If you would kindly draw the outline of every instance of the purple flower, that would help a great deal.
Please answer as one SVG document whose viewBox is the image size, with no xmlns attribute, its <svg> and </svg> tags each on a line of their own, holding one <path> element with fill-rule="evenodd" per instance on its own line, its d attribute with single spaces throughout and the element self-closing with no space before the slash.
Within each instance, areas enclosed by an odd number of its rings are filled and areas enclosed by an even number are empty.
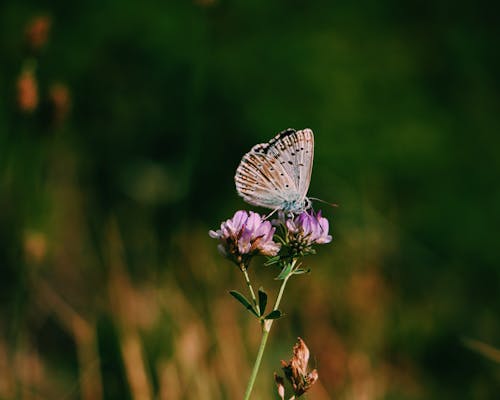
<svg viewBox="0 0 500 400">
<path fill-rule="evenodd" d="M 332 237 L 329 233 L 329 223 L 327 219 L 321 216 L 321 210 L 316 215 L 312 209 L 310 213 L 306 211 L 303 212 L 294 218 L 290 218 L 285 222 L 288 233 L 287 232 L 288 239 L 292 242 L 298 243 L 303 246 L 310 246 L 314 244 L 324 244 L 332 242 Z"/>
<path fill-rule="evenodd" d="M 273 241 L 273 237 L 275 230 L 269 221 L 263 220 L 259 214 L 251 211 L 237 211 L 232 218 L 222 223 L 220 229 L 216 231 L 212 230 L 209 233 L 210 237 L 220 240 L 218 247 L 221 254 L 237 263 L 239 266 L 242 262 L 246 262 L 251 256 L 259 254 L 269 256 L 275 256 L 279 251 L 281 245 Z"/>
</svg>

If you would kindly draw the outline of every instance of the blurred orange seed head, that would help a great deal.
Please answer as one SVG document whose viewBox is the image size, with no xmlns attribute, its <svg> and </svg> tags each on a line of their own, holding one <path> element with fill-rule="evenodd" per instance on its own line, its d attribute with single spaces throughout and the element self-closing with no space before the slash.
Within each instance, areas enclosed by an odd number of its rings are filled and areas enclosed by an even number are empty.
<svg viewBox="0 0 500 400">
<path fill-rule="evenodd" d="M 46 237 L 43 233 L 31 231 L 26 233 L 24 239 L 24 251 L 27 262 L 38 263 L 43 261 L 47 252 L 47 244 Z"/>
<path fill-rule="evenodd" d="M 25 31 L 25 35 L 26 41 L 28 45 L 32 50 L 37 51 L 43 48 L 47 42 L 49 35 L 52 22 L 49 16 L 36 16 L 29 22 L 27 26 Z"/>
<path fill-rule="evenodd" d="M 38 89 L 38 84 L 34 73 L 31 69 L 27 69 L 22 72 L 19 77 L 17 81 L 17 101 L 20 111 L 27 113 L 31 113 L 37 108 L 39 100 Z"/>
<path fill-rule="evenodd" d="M 71 97 L 70 92 L 68 88 L 65 84 L 59 83 L 54 83 L 49 90 L 49 100 L 52 106 L 53 112 L 53 119 L 55 124 L 59 124 L 63 122 L 67 115 L 69 111 L 71 104 Z"/>
</svg>

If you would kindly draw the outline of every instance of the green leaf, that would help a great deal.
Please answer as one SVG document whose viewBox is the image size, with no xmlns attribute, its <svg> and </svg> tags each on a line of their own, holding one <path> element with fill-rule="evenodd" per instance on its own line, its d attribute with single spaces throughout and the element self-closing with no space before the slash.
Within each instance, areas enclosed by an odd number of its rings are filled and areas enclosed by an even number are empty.
<svg viewBox="0 0 500 400">
<path fill-rule="evenodd" d="M 290 273 L 292 268 L 292 264 L 291 263 L 286 265 L 285 266 L 280 273 L 275 279 L 278 280 L 284 280 Z"/>
<path fill-rule="evenodd" d="M 264 319 L 269 320 L 274 320 L 282 317 L 283 315 L 281 311 L 279 310 L 274 310 L 272 311 L 264 317 Z"/>
<path fill-rule="evenodd" d="M 266 262 L 263 264 L 266 266 L 270 266 L 277 263 L 280 259 L 280 257 L 278 254 L 277 256 L 269 257 L 268 258 Z"/>
<path fill-rule="evenodd" d="M 268 297 L 267 294 L 261 286 L 258 291 L 259 305 L 260 311 L 260 315 L 261 317 L 264 313 L 267 305 L 267 301 Z"/>
<path fill-rule="evenodd" d="M 259 317 L 259 316 L 253 306 L 247 298 L 242 294 L 237 291 L 231 289 L 230 294 L 237 300 L 248 310 L 257 317 Z"/>
<path fill-rule="evenodd" d="M 295 269 L 294 274 L 297 274 L 295 275 L 310 273 L 311 271 L 310 269 L 306 269 L 300 268 L 296 270 Z"/>
</svg>

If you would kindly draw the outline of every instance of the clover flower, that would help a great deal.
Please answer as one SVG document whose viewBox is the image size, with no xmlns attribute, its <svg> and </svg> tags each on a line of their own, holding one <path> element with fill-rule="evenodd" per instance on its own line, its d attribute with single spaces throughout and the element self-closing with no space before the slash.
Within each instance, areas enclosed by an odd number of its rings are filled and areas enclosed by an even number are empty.
<svg viewBox="0 0 500 400">
<path fill-rule="evenodd" d="M 313 249 L 313 245 L 318 244 L 326 244 L 332 242 L 332 237 L 329 233 L 329 221 L 321 215 L 321 210 L 317 214 L 312 210 L 310 211 L 305 211 L 298 215 L 292 215 L 287 217 L 284 212 L 279 212 L 277 219 L 273 220 L 273 224 L 279 228 L 279 235 L 283 244 L 283 248 L 279 255 L 284 259 L 289 259 L 310 254 L 315 254 L 315 250 Z"/>
<path fill-rule="evenodd" d="M 239 265 L 248 261 L 252 256 L 257 254 L 269 256 L 274 256 L 279 252 L 281 245 L 273 241 L 273 237 L 275 230 L 269 221 L 264 221 L 260 214 L 250 211 L 249 212 L 240 210 L 235 213 L 232 219 L 229 219 L 222 223 L 220 229 L 216 231 L 212 230 L 209 231 L 209 236 L 219 240 L 218 248 L 220 253 L 234 262 Z"/>
<path fill-rule="evenodd" d="M 310 354 L 305 342 L 299 337 L 297 342 L 293 348 L 293 357 L 288 363 L 282 360 L 281 362 L 284 373 L 289 382 L 291 383 L 295 396 L 299 397 L 308 391 L 317 380 L 318 376 L 317 370 L 315 369 L 310 372 L 307 372 L 307 368 Z M 275 380 L 278 387 L 278 391 L 281 398 L 284 399 L 284 385 L 283 378 L 276 374 L 275 375 Z"/>
<path fill-rule="evenodd" d="M 316 215 L 313 211 L 309 212 L 305 211 L 294 218 L 291 218 L 286 221 L 286 226 L 288 230 L 288 234 L 291 239 L 304 245 L 309 246 L 316 244 L 324 244 L 332 242 L 332 236 L 328 234 L 329 228 L 329 223 L 327 219 L 321 216 L 321 210 Z"/>
</svg>

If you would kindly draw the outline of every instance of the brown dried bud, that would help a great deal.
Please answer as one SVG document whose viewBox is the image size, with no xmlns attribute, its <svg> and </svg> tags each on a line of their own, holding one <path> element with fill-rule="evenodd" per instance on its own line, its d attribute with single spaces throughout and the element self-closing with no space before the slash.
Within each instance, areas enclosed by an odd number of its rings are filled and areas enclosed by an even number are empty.
<svg viewBox="0 0 500 400">
<path fill-rule="evenodd" d="M 47 42 L 51 26 L 51 19 L 47 16 L 37 16 L 32 19 L 27 26 L 25 33 L 26 41 L 29 47 L 34 51 L 38 51 L 42 49 Z"/>
<path fill-rule="evenodd" d="M 292 385 L 295 395 L 299 397 L 308 391 L 317 380 L 318 378 L 318 374 L 316 369 L 308 373 L 307 370 L 310 352 L 303 340 L 299 337 L 297 342 L 293 349 L 294 354 L 289 363 L 281 360 L 282 368 L 286 377 Z"/>
<path fill-rule="evenodd" d="M 284 381 L 283 377 L 280 376 L 275 373 L 274 374 L 274 378 L 278 389 L 278 393 L 281 399 L 284 400 L 285 400 L 285 392 Z"/>
<path fill-rule="evenodd" d="M 31 69 L 27 69 L 22 72 L 17 81 L 17 101 L 19 109 L 23 112 L 30 113 L 34 111 L 38 105 L 39 98 L 38 95 L 38 85 L 34 74 Z"/>
</svg>

